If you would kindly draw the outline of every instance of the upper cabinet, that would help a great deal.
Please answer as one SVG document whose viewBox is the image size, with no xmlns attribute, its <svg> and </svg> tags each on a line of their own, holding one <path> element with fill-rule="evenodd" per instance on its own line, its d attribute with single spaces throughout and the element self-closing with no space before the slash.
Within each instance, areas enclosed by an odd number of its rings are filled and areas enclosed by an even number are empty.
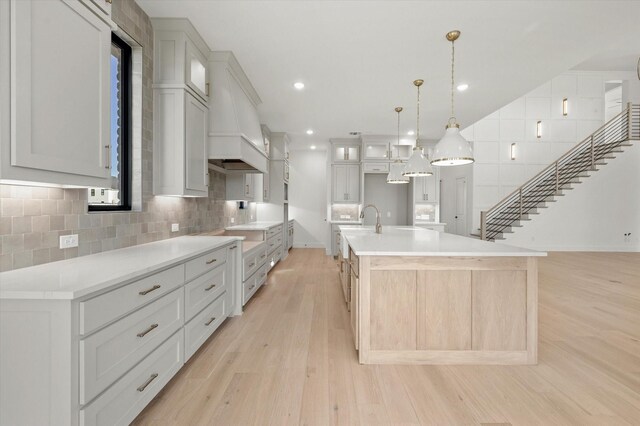
<svg viewBox="0 0 640 426">
<path fill-rule="evenodd" d="M 226 200 L 249 201 L 260 201 L 260 194 L 256 194 L 256 189 L 260 190 L 261 185 L 259 181 L 263 178 L 260 174 L 254 173 L 234 172 L 232 173 L 228 173 L 226 177 Z"/>
<path fill-rule="evenodd" d="M 152 19 L 154 31 L 154 78 L 153 89 L 159 89 L 164 88 L 169 89 L 182 88 L 190 91 L 205 103 L 209 100 L 209 71 L 207 59 L 209 48 L 192 25 L 187 19 L 163 18 Z"/>
<path fill-rule="evenodd" d="M 372 136 L 374 137 L 363 137 L 363 161 L 391 161 L 397 159 L 405 160 L 409 158 L 411 154 L 413 146 L 409 141 L 401 140 L 399 144 L 397 141 L 390 142 L 382 140 L 378 137 Z"/>
<path fill-rule="evenodd" d="M 186 196 L 208 196 L 208 159 L 207 150 L 209 109 L 207 105 L 208 93 L 208 76 L 206 56 L 208 48 L 187 19 L 154 19 L 154 93 L 154 194 L 159 195 Z"/>
<path fill-rule="evenodd" d="M 332 144 L 333 155 L 332 158 L 334 163 L 349 162 L 360 162 L 360 144 L 343 144 Z"/>
<path fill-rule="evenodd" d="M 332 198 L 333 202 L 340 203 L 358 203 L 360 200 L 360 166 L 356 164 L 336 164 L 332 166 L 332 187 L 333 185 Z"/>
<path fill-rule="evenodd" d="M 414 199 L 416 203 L 430 202 L 438 202 L 437 187 L 438 178 L 434 175 L 435 176 L 430 176 L 413 178 L 414 195 Z"/>
<path fill-rule="evenodd" d="M 0 1 L 0 180 L 59 185 L 110 187 L 110 65 L 112 24 L 110 20 L 110 4 L 101 0 L 69 1 L 59 0 L 41 1 Z"/>
<path fill-rule="evenodd" d="M 270 160 L 289 160 L 289 146 L 290 142 L 287 134 L 282 132 L 272 132 L 271 137 Z"/>
</svg>

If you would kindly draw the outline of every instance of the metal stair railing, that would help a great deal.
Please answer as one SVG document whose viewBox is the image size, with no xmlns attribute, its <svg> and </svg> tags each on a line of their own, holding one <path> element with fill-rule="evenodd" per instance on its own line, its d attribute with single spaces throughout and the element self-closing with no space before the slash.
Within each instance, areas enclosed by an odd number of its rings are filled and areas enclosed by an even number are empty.
<svg viewBox="0 0 640 426">
<path fill-rule="evenodd" d="M 640 140 L 640 105 L 633 105 L 629 103 L 626 109 L 606 123 L 583 141 L 579 143 L 528 181 L 507 196 L 487 211 L 481 211 L 481 230 L 480 237 L 484 240 L 493 240 L 516 222 L 527 218 L 526 215 L 554 196 L 558 195 L 579 177 L 583 177 L 587 171 L 596 170 L 597 165 L 602 164 L 609 154 L 613 152 L 625 142 L 632 140 Z"/>
</svg>

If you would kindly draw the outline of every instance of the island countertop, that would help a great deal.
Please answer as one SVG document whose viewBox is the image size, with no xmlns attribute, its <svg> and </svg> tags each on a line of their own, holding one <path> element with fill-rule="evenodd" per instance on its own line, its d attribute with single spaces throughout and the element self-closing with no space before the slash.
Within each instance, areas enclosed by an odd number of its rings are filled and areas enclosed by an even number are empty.
<svg viewBox="0 0 640 426">
<path fill-rule="evenodd" d="M 100 291 L 104 291 L 122 282 L 138 278 L 172 264 L 193 258 L 234 241 L 240 241 L 242 237 L 228 236 L 183 236 L 155 242 L 54 262 L 6 272 L 0 273 L 0 299 L 77 299 Z"/>
<path fill-rule="evenodd" d="M 382 234 L 376 234 L 372 227 L 342 226 L 340 228 L 343 236 L 356 255 L 361 256 L 467 256 L 500 257 L 514 256 L 518 257 L 535 256 L 546 256 L 546 252 L 538 251 L 451 234 L 415 227 L 403 227 L 383 226 Z"/>
</svg>

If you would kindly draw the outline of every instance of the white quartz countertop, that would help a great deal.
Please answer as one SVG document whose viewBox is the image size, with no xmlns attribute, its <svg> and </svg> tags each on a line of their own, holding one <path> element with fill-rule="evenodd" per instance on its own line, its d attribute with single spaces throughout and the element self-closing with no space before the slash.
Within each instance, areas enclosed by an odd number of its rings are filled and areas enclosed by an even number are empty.
<svg viewBox="0 0 640 426">
<path fill-rule="evenodd" d="M 124 282 L 137 279 L 176 263 L 197 257 L 216 248 L 242 239 L 234 236 L 183 236 L 106 252 L 59 261 L 21 269 L 0 273 L 0 299 L 76 299 L 107 290 Z"/>
<path fill-rule="evenodd" d="M 397 227 L 383 226 L 382 234 L 376 234 L 372 227 L 342 226 L 340 228 L 343 236 L 354 251 L 356 255 L 373 256 L 484 256 L 492 257 L 497 256 L 546 256 L 546 253 L 482 240 L 415 227 Z"/>
<path fill-rule="evenodd" d="M 331 220 L 330 222 L 331 224 L 342 225 L 346 225 L 353 224 L 355 225 L 362 224 L 362 221 L 360 220 Z"/>
<path fill-rule="evenodd" d="M 258 221 L 256 222 L 250 222 L 245 224 L 226 227 L 225 230 L 230 231 L 236 230 L 239 231 L 264 231 L 275 226 L 281 225 L 284 223 L 281 221 Z"/>
</svg>

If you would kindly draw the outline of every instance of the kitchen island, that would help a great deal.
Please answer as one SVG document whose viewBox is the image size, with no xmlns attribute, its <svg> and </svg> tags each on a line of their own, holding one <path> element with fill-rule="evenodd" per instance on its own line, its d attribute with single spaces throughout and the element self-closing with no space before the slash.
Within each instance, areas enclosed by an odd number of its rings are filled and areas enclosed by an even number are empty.
<svg viewBox="0 0 640 426">
<path fill-rule="evenodd" d="M 408 227 L 385 227 L 380 235 L 365 227 L 342 227 L 341 231 L 348 248 L 348 260 L 351 272 L 350 305 L 353 332 L 360 363 L 368 364 L 537 364 L 537 258 L 545 253 L 425 229 Z"/>
</svg>

